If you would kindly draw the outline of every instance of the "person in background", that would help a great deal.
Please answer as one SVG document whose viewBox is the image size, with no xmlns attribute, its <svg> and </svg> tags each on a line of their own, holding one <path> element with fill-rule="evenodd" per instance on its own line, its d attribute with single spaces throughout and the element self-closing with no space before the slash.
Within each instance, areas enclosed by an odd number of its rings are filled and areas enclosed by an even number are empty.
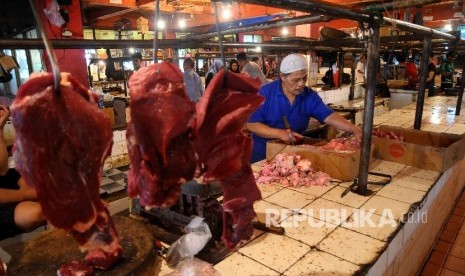
<svg viewBox="0 0 465 276">
<path fill-rule="evenodd" d="M 268 82 L 260 67 L 257 63 L 248 61 L 248 60 L 247 56 L 245 52 L 241 52 L 236 55 L 236 58 L 239 64 L 242 68 L 241 72 L 246 74 L 253 78 L 257 78 L 261 81 L 262 85 L 267 83 Z"/>
<path fill-rule="evenodd" d="M 196 102 L 198 102 L 200 98 L 203 94 L 204 90 L 200 77 L 194 70 L 195 63 L 193 59 L 191 58 L 186 58 L 183 63 L 184 72 L 183 74 L 184 82 L 186 87 L 187 93 L 191 101 Z"/>
<path fill-rule="evenodd" d="M 361 54 L 358 61 L 356 66 L 355 77 L 355 87 L 354 92 L 357 98 L 362 96 L 363 94 L 363 86 L 365 82 L 365 55 Z"/>
<path fill-rule="evenodd" d="M 220 60 L 214 60 L 213 64 L 210 67 L 206 75 L 205 84 L 205 88 L 207 88 L 209 84 L 212 79 L 223 67 L 224 66 L 222 61 Z"/>
<path fill-rule="evenodd" d="M 141 68 L 142 56 L 140 52 L 135 52 L 137 53 L 132 54 L 132 61 L 134 69 L 134 71 L 138 71 Z"/>
<path fill-rule="evenodd" d="M 318 121 L 326 123 L 339 129 L 353 133 L 358 141 L 361 141 L 361 137 L 362 133 L 360 128 L 350 123 L 344 118 L 325 105 L 325 104 L 316 92 L 305 86 L 308 76 L 308 67 L 306 58 L 298 54 L 290 54 L 283 59 L 280 66 L 280 74 L 279 79 L 264 85 L 259 89 L 259 94 L 265 98 L 264 103 L 252 115 L 246 125 L 247 129 L 252 132 L 253 148 L 251 162 L 256 162 L 262 160 L 266 157 L 266 142 L 273 139 L 278 139 L 285 142 L 290 142 L 291 138 L 296 141 L 303 138 L 303 133 L 307 130 L 310 118 L 315 117 Z M 290 137 L 284 123 L 284 116 L 288 121 L 292 132 Z"/>
<path fill-rule="evenodd" d="M 239 64 L 237 60 L 233 59 L 231 59 L 229 63 L 229 71 L 236 73 L 240 73 L 239 66 Z"/>
<path fill-rule="evenodd" d="M 428 97 L 436 96 L 435 95 L 435 82 L 436 68 L 435 55 L 432 51 L 430 54 L 430 55 L 428 67 L 428 75 L 426 81 L 426 86 L 428 89 Z"/>
<path fill-rule="evenodd" d="M 445 91 L 446 88 L 452 88 L 453 86 L 454 62 L 453 64 L 453 62 L 455 58 L 455 54 L 453 51 L 449 51 L 446 55 L 446 61 L 442 63 L 440 67 L 441 75 L 441 91 Z"/>
<path fill-rule="evenodd" d="M 46 220 L 42 212 L 40 205 L 36 200 L 37 198 L 35 190 L 27 185 L 16 170 L 12 169 L 8 169 L 8 153 L 6 143 L 3 134 L 3 129 L 9 115 L 8 109 L 4 106 L 0 104 L 0 240 L 2 240 L 26 232 L 32 231 L 38 227 L 46 224 Z"/>
<path fill-rule="evenodd" d="M 405 64 L 405 75 L 408 81 L 407 89 L 412 90 L 416 90 L 416 86 L 418 83 L 419 82 L 418 71 L 417 67 L 413 60 L 414 59 L 409 58 Z"/>
</svg>

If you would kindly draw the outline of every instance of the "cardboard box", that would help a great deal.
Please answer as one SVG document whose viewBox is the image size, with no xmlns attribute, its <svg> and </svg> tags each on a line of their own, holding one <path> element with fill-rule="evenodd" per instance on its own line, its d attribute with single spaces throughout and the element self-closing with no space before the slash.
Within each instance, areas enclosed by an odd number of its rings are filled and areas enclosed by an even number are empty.
<svg viewBox="0 0 465 276">
<path fill-rule="evenodd" d="M 108 107 L 110 108 L 103 108 L 102 110 L 105 114 L 105 115 L 109 117 L 111 124 L 112 129 L 115 125 L 115 116 L 114 112 L 113 107 Z"/>
<path fill-rule="evenodd" d="M 316 169 L 328 173 L 333 178 L 345 181 L 351 181 L 358 176 L 360 159 L 360 150 L 353 152 L 339 153 L 308 148 L 297 145 L 293 146 L 288 144 L 285 144 L 277 140 L 275 141 L 271 141 L 267 143 L 266 156 L 267 160 L 272 160 L 278 153 L 293 153 L 299 155 L 303 158 L 309 159 L 312 163 L 312 166 Z M 317 146 L 321 146 L 327 143 L 329 141 L 314 139 L 306 139 L 304 143 Z"/>
<path fill-rule="evenodd" d="M 404 164 L 432 171 L 443 172 L 465 157 L 465 136 L 450 134 L 399 128 L 391 126 L 378 126 L 379 129 L 385 131 L 392 131 L 397 134 L 401 134 L 405 137 L 403 142 L 373 136 L 374 152 L 375 156 L 381 159 Z"/>
</svg>

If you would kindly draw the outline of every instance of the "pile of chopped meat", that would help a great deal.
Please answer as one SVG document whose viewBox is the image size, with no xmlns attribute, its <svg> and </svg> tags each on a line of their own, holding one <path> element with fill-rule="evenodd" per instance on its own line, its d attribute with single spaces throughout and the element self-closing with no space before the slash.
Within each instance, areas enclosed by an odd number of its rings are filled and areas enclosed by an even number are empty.
<svg viewBox="0 0 465 276">
<path fill-rule="evenodd" d="M 54 79 L 52 73 L 40 73 L 33 76 L 21 86 L 11 107 L 11 115 L 16 134 L 14 148 L 14 156 L 17 169 L 27 183 L 35 188 L 43 213 L 53 226 L 69 231 L 79 243 L 81 250 L 89 252 L 86 258 L 87 264 L 100 269 L 109 269 L 122 257 L 122 251 L 114 224 L 106 205 L 100 198 L 99 193 L 103 161 L 111 152 L 113 135 L 109 118 L 98 107 L 93 94 L 79 83 L 70 74 L 62 73 L 59 91 L 54 91 Z"/>
<path fill-rule="evenodd" d="M 330 184 L 331 177 L 327 173 L 315 170 L 312 166 L 311 162 L 307 159 L 302 159 L 299 155 L 287 153 L 282 153 L 275 156 L 273 160 L 262 164 L 260 172 L 254 172 L 254 177 L 259 184 L 267 184 L 278 183 L 284 186 L 292 186 L 296 187 L 305 186 L 326 186 Z"/>
<path fill-rule="evenodd" d="M 152 206 L 169 207 L 178 201 L 181 185 L 195 177 L 204 182 L 220 181 L 223 189 L 223 231 L 222 240 L 230 248 L 235 248 L 253 235 L 252 220 L 256 215 L 253 209 L 253 203 L 262 197 L 256 185 L 249 162 L 252 146 L 251 139 L 243 134 L 242 129 L 247 120 L 263 101 L 262 97 L 258 95 L 259 81 L 240 74 L 227 74 L 222 71 L 214 77 L 201 99 L 196 105 L 189 100 L 186 94 L 182 74 L 178 67 L 171 63 L 164 62 L 143 68 L 135 73 L 128 82 L 131 88 L 131 120 L 126 134 L 131 162 L 131 168 L 128 175 L 128 192 L 131 197 L 138 197 L 141 204 L 147 208 Z"/>
<path fill-rule="evenodd" d="M 395 132 L 391 131 L 386 131 L 378 129 L 373 129 L 372 134 L 372 135 L 380 138 L 389 139 L 393 140 L 404 141 L 404 136 L 401 134 L 396 134 Z"/>
<path fill-rule="evenodd" d="M 347 138 L 336 138 L 331 140 L 327 143 L 321 146 L 315 145 L 305 144 L 299 146 L 310 149 L 317 150 L 335 152 L 345 153 L 349 152 L 351 153 L 360 150 L 361 145 L 360 144 L 355 138 L 356 137 L 351 137 Z"/>
</svg>

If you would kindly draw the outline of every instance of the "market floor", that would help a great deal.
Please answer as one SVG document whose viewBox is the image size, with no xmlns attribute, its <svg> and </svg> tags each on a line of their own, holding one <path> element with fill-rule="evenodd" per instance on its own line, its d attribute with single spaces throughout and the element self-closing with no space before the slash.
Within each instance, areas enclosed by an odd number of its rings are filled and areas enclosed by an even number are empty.
<svg viewBox="0 0 465 276">
<path fill-rule="evenodd" d="M 465 275 L 465 196 L 465 191 L 463 191 L 459 200 L 453 210 L 432 251 L 425 265 L 422 270 L 420 275 L 428 276 L 437 275 Z"/>
</svg>

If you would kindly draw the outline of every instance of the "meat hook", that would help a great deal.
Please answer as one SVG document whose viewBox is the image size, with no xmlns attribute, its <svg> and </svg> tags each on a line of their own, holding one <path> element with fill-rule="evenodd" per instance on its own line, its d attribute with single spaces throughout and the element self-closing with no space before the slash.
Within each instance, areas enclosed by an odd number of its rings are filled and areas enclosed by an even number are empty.
<svg viewBox="0 0 465 276">
<path fill-rule="evenodd" d="M 155 11 L 154 22 L 155 20 L 154 29 L 154 39 L 153 43 L 154 53 L 154 58 L 153 56 L 154 63 L 157 63 L 158 61 L 157 52 L 158 54 L 158 24 L 159 20 L 160 4 L 160 0 L 155 0 L 155 7 L 156 5 Z"/>
<path fill-rule="evenodd" d="M 214 10 L 216 27 L 218 35 L 219 47 L 220 49 L 221 59 L 223 63 L 223 70 L 225 71 L 225 75 L 223 81 L 223 87 L 224 89 L 227 85 L 228 79 L 228 66 L 226 66 L 225 56 L 224 53 L 224 49 L 223 45 L 222 38 L 219 21 L 218 12 L 217 2 L 214 2 Z"/>
<path fill-rule="evenodd" d="M 54 80 L 54 91 L 60 96 L 60 86 L 61 78 L 60 71 L 58 66 L 57 59 L 50 41 L 47 37 L 45 30 L 38 11 L 37 1 L 33 0 L 29 0 L 30 5 L 35 19 L 37 24 L 37 28 L 39 29 L 42 40 L 45 45 L 46 50 L 52 69 Z"/>
</svg>

